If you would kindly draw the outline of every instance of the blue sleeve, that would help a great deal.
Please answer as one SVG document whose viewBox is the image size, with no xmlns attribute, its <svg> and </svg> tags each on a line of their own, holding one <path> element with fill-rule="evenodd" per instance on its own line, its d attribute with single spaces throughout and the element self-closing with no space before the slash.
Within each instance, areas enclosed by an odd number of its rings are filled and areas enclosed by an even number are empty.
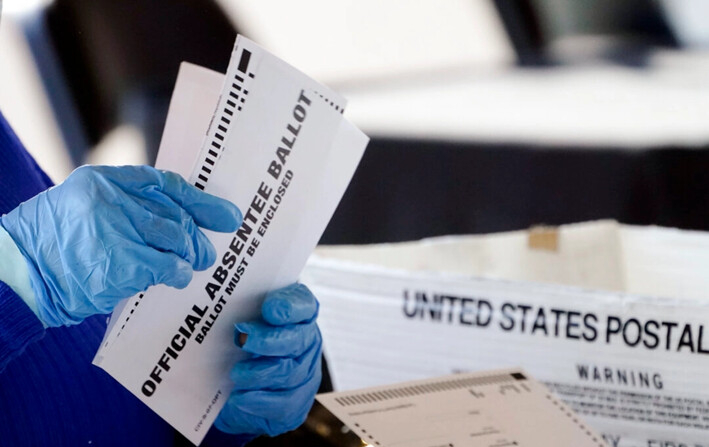
<svg viewBox="0 0 709 447">
<path fill-rule="evenodd" d="M 51 181 L 26 151 L 6 121 L 4 117 L 0 112 L 0 192 L 0 215 L 8 212 L 24 201 L 30 198 L 51 186 Z M 20 355 L 29 344 L 41 338 L 45 334 L 41 323 L 24 301 L 6 284 L 0 280 L 0 372 L 2 372 L 12 360 Z"/>
<path fill-rule="evenodd" d="M 0 373 L 4 370 L 8 364 L 22 353 L 27 345 L 40 339 L 44 334 L 44 328 L 40 321 L 22 299 L 5 283 L 0 282 Z"/>
<path fill-rule="evenodd" d="M 213 426 L 208 433 L 204 441 L 201 445 L 201 447 L 243 447 L 258 437 L 255 435 L 233 435 L 222 432 Z"/>
</svg>

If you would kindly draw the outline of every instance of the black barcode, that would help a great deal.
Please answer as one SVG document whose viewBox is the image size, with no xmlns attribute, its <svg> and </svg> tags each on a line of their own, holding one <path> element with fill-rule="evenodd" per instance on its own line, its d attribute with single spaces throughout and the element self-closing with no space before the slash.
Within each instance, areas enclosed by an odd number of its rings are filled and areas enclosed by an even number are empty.
<svg viewBox="0 0 709 447">
<path fill-rule="evenodd" d="M 336 402 L 343 406 L 347 406 L 374 403 L 388 400 L 411 397 L 440 392 L 468 388 L 475 386 L 479 386 L 504 383 L 521 380 L 525 380 L 524 376 L 520 374 L 500 374 L 498 375 L 479 377 L 455 379 L 451 379 L 443 381 L 432 382 L 424 384 L 398 387 L 376 391 L 350 394 L 335 398 Z"/>
<path fill-rule="evenodd" d="M 200 164 L 198 174 L 194 185 L 201 190 L 205 189 L 217 160 L 223 151 L 226 138 L 232 123 L 243 109 L 249 92 L 246 85 L 246 78 L 254 79 L 255 75 L 250 68 L 252 53 L 243 47 L 238 60 L 237 71 L 229 82 L 231 83 L 227 94 L 227 99 L 223 107 L 213 121 L 212 125 L 215 129 L 210 137 L 209 150 Z"/>
<path fill-rule="evenodd" d="M 607 447 L 607 445 L 603 439 L 594 435 L 590 428 L 585 425 L 585 423 L 565 405 L 558 400 L 554 398 L 551 394 L 547 394 L 546 397 L 551 403 L 555 407 L 573 423 L 579 430 L 600 447 Z"/>
<path fill-rule="evenodd" d="M 322 99 L 337 111 L 341 114 L 344 114 L 345 109 L 338 104 L 328 98 L 321 93 L 320 93 L 316 91 L 315 93 Z"/>
<path fill-rule="evenodd" d="M 115 338 L 119 337 L 125 328 L 128 322 L 134 313 L 144 297 L 145 293 L 144 292 L 139 294 L 137 298 L 133 302 L 133 306 L 128 314 L 125 316 L 120 329 L 117 333 Z M 104 347 L 107 347 L 109 343 L 108 339 L 105 343 Z"/>
</svg>

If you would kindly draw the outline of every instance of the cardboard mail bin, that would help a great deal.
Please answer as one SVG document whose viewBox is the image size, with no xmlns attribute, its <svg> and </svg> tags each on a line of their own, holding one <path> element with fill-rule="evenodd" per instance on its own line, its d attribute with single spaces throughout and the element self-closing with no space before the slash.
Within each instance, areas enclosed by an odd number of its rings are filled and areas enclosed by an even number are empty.
<svg viewBox="0 0 709 447">
<path fill-rule="evenodd" d="M 425 378 L 452 373 L 521 366 L 552 389 L 614 447 L 709 447 L 709 234 L 654 227 L 624 226 L 610 220 L 565 226 L 477 236 L 445 237 L 397 244 L 321 247 L 310 260 L 302 279 L 322 301 L 319 320 L 334 387 L 339 391 Z"/>
</svg>

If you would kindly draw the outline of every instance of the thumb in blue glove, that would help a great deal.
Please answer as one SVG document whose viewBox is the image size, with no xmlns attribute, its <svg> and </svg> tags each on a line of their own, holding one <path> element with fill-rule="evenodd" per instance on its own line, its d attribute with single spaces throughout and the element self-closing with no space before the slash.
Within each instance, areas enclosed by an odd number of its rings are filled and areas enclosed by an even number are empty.
<svg viewBox="0 0 709 447">
<path fill-rule="evenodd" d="M 303 423 L 312 405 L 321 380 L 321 356 L 322 338 L 315 322 L 318 311 L 318 301 L 305 285 L 294 284 L 268 294 L 262 306 L 263 320 L 236 324 L 236 343 L 252 356 L 238 363 L 230 373 L 235 385 L 231 394 L 215 423 L 216 428 L 224 432 L 234 434 L 246 434 L 274 436 L 294 429 Z"/>
<path fill-rule="evenodd" d="M 75 324 L 91 315 L 110 313 L 119 301 L 160 283 L 177 288 L 186 288 L 192 277 L 193 270 L 204 270 L 214 263 L 216 256 L 215 249 L 198 226 L 215 231 L 227 232 L 236 231 L 243 217 L 237 207 L 229 202 L 207 194 L 184 181 L 179 175 L 145 166 L 97 167 L 86 166 L 77 169 L 63 183 L 36 196 L 1 218 L 0 223 L 12 238 L 27 261 L 39 319 L 48 327 Z"/>
</svg>

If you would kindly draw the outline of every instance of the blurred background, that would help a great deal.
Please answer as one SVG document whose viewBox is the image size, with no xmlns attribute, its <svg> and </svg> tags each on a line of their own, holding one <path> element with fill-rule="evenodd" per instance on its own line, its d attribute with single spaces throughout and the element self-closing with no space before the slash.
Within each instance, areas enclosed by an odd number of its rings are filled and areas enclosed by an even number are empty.
<svg viewBox="0 0 709 447">
<path fill-rule="evenodd" d="M 0 30 L 0 108 L 38 161 L 56 183 L 64 179 L 73 168 L 84 163 L 119 164 L 153 163 L 179 65 L 184 60 L 224 72 L 238 31 L 350 99 L 346 115 L 373 138 L 346 195 L 321 241 L 326 244 L 392 242 L 446 234 L 485 233 L 608 218 L 627 223 L 709 230 L 709 25 L 709 2 L 702 0 L 487 0 L 202 0 L 5 0 Z M 256 445 L 284 445 L 307 441 L 311 445 L 354 445 L 316 410 L 301 431 Z"/>
</svg>

